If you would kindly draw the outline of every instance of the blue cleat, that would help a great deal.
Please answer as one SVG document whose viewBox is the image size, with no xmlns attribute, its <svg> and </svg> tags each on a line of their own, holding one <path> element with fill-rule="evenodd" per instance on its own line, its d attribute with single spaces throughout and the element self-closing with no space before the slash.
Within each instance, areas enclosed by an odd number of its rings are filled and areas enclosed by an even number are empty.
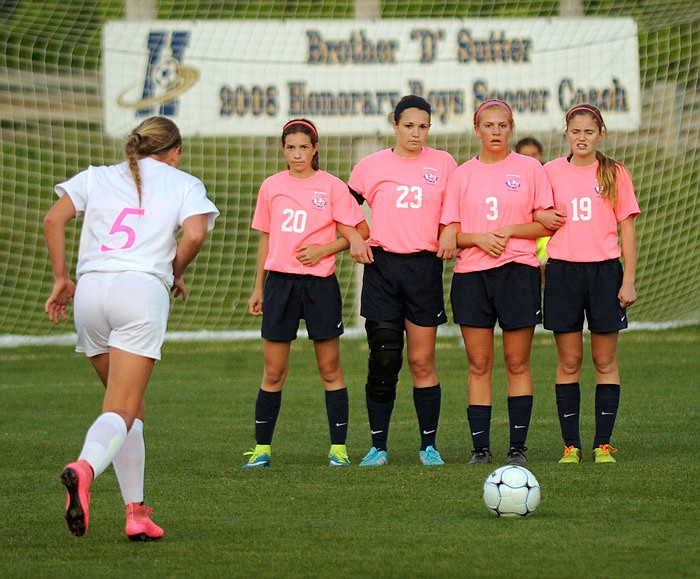
<svg viewBox="0 0 700 579">
<path fill-rule="evenodd" d="M 243 468 L 248 469 L 269 467 L 271 462 L 271 445 L 256 445 L 254 449 L 244 453 L 244 456 L 251 455 L 247 463 L 243 465 Z"/>
<path fill-rule="evenodd" d="M 441 457 L 439 452 L 433 446 L 429 446 L 424 450 L 419 451 L 419 455 L 421 463 L 426 466 L 441 466 L 445 464 L 444 460 Z"/>
<path fill-rule="evenodd" d="M 367 466 L 371 467 L 382 466 L 388 464 L 388 454 L 386 450 L 378 450 L 374 447 L 372 447 L 365 457 L 362 460 L 359 464 L 359 466 Z"/>
</svg>

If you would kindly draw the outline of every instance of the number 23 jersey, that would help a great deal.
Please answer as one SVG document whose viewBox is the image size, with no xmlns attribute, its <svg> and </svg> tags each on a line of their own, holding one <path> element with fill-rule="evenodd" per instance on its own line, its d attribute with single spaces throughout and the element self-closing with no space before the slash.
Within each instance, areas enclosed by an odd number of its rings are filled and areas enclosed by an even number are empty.
<svg viewBox="0 0 700 579">
<path fill-rule="evenodd" d="M 55 190 L 59 196 L 69 195 L 78 215 L 84 214 L 77 267 L 77 276 L 90 272 L 112 272 L 137 271 L 154 274 L 170 289 L 173 283 L 172 264 L 177 248 L 175 236 L 186 219 L 194 215 L 208 215 L 208 230 L 212 229 L 219 211 L 207 197 L 205 187 L 199 179 L 166 163 L 147 157 L 139 161 L 142 186 L 142 198 L 140 203 L 133 178 L 126 162 L 109 166 L 91 166 L 65 182 L 56 185 Z"/>
<path fill-rule="evenodd" d="M 370 245 L 380 247 L 390 252 L 405 254 L 423 251 L 437 252 L 440 217 L 448 177 L 458 165 L 449 153 L 424 146 L 421 152 L 417 157 L 406 158 L 398 156 L 390 149 L 383 149 L 362 159 L 354 168 L 349 179 L 350 188 L 363 196 L 371 207 L 372 216 Z"/>
</svg>

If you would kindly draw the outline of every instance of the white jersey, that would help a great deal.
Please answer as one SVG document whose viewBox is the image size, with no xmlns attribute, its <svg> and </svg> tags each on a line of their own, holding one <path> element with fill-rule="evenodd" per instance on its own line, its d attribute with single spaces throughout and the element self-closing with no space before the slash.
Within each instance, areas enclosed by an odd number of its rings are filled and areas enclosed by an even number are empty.
<svg viewBox="0 0 700 579">
<path fill-rule="evenodd" d="M 113 272 L 136 271 L 150 273 L 160 278 L 168 289 L 173 285 L 172 263 L 177 247 L 175 236 L 189 216 L 205 214 L 208 218 L 208 230 L 212 229 L 219 211 L 207 197 L 205 187 L 198 178 L 162 162 L 148 157 L 139 161 L 142 185 L 142 199 L 140 205 L 137 190 L 127 162 L 109 166 L 91 166 L 67 181 L 56 185 L 55 190 L 59 197 L 69 194 L 79 216 L 84 214 L 76 276 L 91 272 Z"/>
</svg>

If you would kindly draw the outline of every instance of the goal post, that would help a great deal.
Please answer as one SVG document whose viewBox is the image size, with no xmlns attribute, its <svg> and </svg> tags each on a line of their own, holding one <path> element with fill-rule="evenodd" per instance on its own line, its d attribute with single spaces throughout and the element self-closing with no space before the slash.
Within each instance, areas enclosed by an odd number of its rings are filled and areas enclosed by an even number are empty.
<svg viewBox="0 0 700 579">
<path fill-rule="evenodd" d="M 451 0 L 440 3 L 425 0 L 264 2 L 171 0 L 48 1 L 5 3 L 0 10 L 0 33 L 5 47 L 0 61 L 0 335 L 60 336 L 73 326 L 51 327 L 42 310 L 53 281 L 42 234 L 42 218 L 55 199 L 53 186 L 92 164 L 110 164 L 123 160 L 124 135 L 146 114 L 169 114 L 184 131 L 183 169 L 199 177 L 222 213 L 205 247 L 186 274 L 191 293 L 187 302 L 173 301 L 169 330 L 191 336 L 256 331 L 260 322 L 247 314 L 246 302 L 253 286 L 258 236 L 250 227 L 258 189 L 264 178 L 284 167 L 279 138 L 284 120 L 303 113 L 319 126 L 321 167 L 346 181 L 358 157 L 394 143 L 388 116 L 396 97 L 413 91 L 429 97 L 435 110 L 429 145 L 449 151 L 460 164 L 479 150 L 469 122 L 476 102 L 491 95 L 515 100 L 516 139 L 531 134 L 544 144 L 547 159 L 566 154 L 562 111 L 577 98 L 600 102 L 609 130 L 602 150 L 631 169 L 642 213 L 636 224 L 640 251 L 637 276 L 638 302 L 629 313 L 633 324 L 683 324 L 700 322 L 700 143 L 700 7 L 695 0 L 570 2 L 547 0 Z M 346 253 L 337 257 L 346 326 L 359 326 L 358 270 Z M 69 228 L 69 257 L 75 264 L 79 221 Z M 448 297 L 452 265 L 445 267 L 445 293 Z"/>
</svg>

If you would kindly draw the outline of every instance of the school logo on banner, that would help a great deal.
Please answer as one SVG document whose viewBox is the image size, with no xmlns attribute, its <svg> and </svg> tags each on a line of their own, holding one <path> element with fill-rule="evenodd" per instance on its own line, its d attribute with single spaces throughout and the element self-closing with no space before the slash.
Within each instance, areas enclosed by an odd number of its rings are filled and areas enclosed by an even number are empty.
<svg viewBox="0 0 700 579">
<path fill-rule="evenodd" d="M 196 83 L 200 76 L 198 70 L 183 64 L 185 52 L 190 43 L 191 31 L 150 31 L 148 38 L 148 61 L 140 99 L 130 101 L 127 97 L 128 89 L 117 98 L 118 105 L 125 108 L 136 109 L 136 116 L 143 117 L 155 115 L 176 116 L 179 108 L 179 97 Z"/>
</svg>

